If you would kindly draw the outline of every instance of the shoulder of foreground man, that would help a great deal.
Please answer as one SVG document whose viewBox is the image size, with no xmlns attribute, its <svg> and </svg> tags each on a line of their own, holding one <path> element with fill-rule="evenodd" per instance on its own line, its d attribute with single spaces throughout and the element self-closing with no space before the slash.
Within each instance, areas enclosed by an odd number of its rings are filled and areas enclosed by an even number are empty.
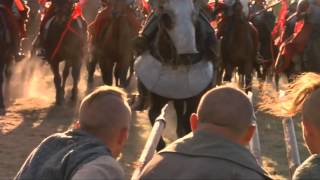
<svg viewBox="0 0 320 180">
<path fill-rule="evenodd" d="M 253 169 L 249 169 L 236 163 L 226 160 L 218 158 L 189 156 L 178 153 L 162 153 L 160 154 L 156 154 L 152 159 L 144 168 L 139 179 L 141 180 L 156 179 L 193 179 L 237 179 L 241 180 L 254 179 L 259 180 L 272 179 L 266 174 L 264 175 L 260 173 Z"/>
<path fill-rule="evenodd" d="M 105 179 L 112 180 L 123 180 L 125 179 L 124 172 L 120 165 L 119 164 L 113 157 L 109 156 L 102 156 L 82 166 L 76 171 L 71 180 L 81 180 L 90 179 L 101 180 Z"/>
<path fill-rule="evenodd" d="M 311 179 L 315 180 L 316 179 L 320 180 L 320 155 L 312 155 L 300 165 L 295 172 L 293 178 L 293 180 L 307 180 Z"/>
</svg>

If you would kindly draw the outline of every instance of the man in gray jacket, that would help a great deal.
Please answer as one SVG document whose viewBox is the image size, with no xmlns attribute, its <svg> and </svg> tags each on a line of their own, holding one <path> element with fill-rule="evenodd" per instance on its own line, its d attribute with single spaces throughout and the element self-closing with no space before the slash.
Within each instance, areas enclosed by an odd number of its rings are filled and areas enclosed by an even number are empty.
<svg viewBox="0 0 320 180">
<path fill-rule="evenodd" d="M 255 131 L 255 127 L 253 123 L 253 110 L 252 105 L 246 95 L 239 90 L 229 87 L 222 87 L 211 90 L 204 95 L 197 110 L 197 114 L 193 114 L 190 119 L 192 130 L 193 132 L 178 140 L 153 157 L 153 158 L 145 167 L 140 178 L 143 180 L 150 179 L 230 179 L 270 179 L 264 170 L 259 166 L 251 153 L 245 147 L 252 137 Z"/>
<path fill-rule="evenodd" d="M 79 127 L 69 131 L 55 134 L 45 139 L 38 147 L 34 149 L 25 162 L 15 178 L 17 180 L 69 180 L 92 179 L 96 180 L 109 179 L 114 179 L 119 180 L 124 179 L 124 172 L 118 163 L 115 159 L 121 152 L 128 137 L 128 131 L 131 118 L 131 112 L 126 100 L 125 93 L 117 88 L 102 86 L 83 99 L 80 108 Z"/>
</svg>

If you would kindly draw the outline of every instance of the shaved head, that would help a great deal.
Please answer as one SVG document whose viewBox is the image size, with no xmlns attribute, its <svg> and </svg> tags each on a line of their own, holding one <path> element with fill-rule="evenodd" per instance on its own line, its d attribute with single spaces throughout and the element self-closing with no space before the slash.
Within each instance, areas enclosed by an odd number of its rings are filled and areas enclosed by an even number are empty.
<svg viewBox="0 0 320 180">
<path fill-rule="evenodd" d="M 199 119 L 199 123 L 206 123 L 227 128 L 236 134 L 240 134 L 245 132 L 249 127 L 252 123 L 253 117 L 254 112 L 250 101 L 246 95 L 242 91 L 235 88 L 229 87 L 221 87 L 213 89 L 205 94 L 202 98 L 199 105 L 197 112 Z"/>
<path fill-rule="evenodd" d="M 113 87 L 106 86 L 102 86 L 84 98 L 81 104 L 80 109 L 80 115 L 79 120 L 80 124 L 80 128 L 94 134 L 99 135 L 108 135 L 112 136 L 113 132 L 119 130 L 123 128 L 129 128 L 129 124 L 131 119 L 131 112 L 129 107 L 126 101 L 126 95 L 121 89 Z"/>
<path fill-rule="evenodd" d="M 318 89 L 311 93 L 310 95 L 305 101 L 303 105 L 302 112 L 303 118 L 304 120 L 312 122 L 316 127 L 320 128 L 320 114 L 319 110 L 320 106 L 320 88 L 318 88 Z"/>
</svg>

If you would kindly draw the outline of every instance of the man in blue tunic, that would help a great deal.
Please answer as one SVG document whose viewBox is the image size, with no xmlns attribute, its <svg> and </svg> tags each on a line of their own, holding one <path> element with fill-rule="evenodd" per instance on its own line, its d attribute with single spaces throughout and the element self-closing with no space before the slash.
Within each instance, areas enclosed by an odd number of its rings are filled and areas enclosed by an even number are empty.
<svg viewBox="0 0 320 180">
<path fill-rule="evenodd" d="M 55 180 L 70 179 L 74 180 L 83 179 L 124 179 L 124 173 L 122 169 L 115 159 L 121 152 L 128 137 L 128 131 L 131 118 L 131 112 L 126 100 L 125 93 L 117 88 L 103 86 L 84 98 L 80 107 L 78 128 L 61 133 L 54 134 L 42 141 L 38 147 L 33 150 L 14 179 L 19 180 L 44 180 Z"/>
</svg>

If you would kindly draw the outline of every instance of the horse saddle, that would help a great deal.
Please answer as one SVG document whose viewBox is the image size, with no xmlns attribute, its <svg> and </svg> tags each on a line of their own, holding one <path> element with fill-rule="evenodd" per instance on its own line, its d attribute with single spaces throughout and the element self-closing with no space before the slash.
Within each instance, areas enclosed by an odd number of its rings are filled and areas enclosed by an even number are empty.
<svg viewBox="0 0 320 180">
<path fill-rule="evenodd" d="M 56 15 L 53 15 L 44 25 L 44 39 L 47 39 L 49 31 L 50 28 L 53 23 L 54 19 L 55 21 Z M 78 16 L 80 17 L 78 17 L 75 19 L 73 20 L 76 21 L 78 27 L 83 31 L 85 31 L 86 26 L 83 21 L 85 21 L 81 18 L 83 17 Z"/>
<path fill-rule="evenodd" d="M 189 98 L 195 96 L 199 94 L 203 91 L 212 83 L 213 79 L 213 64 L 209 61 L 203 60 L 191 65 L 181 65 L 176 67 L 168 65 L 163 64 L 159 61 L 147 51 L 136 59 L 135 64 L 135 71 L 139 79 L 145 86 L 148 90 L 154 93 L 167 98 L 174 99 L 184 99 Z"/>
</svg>

